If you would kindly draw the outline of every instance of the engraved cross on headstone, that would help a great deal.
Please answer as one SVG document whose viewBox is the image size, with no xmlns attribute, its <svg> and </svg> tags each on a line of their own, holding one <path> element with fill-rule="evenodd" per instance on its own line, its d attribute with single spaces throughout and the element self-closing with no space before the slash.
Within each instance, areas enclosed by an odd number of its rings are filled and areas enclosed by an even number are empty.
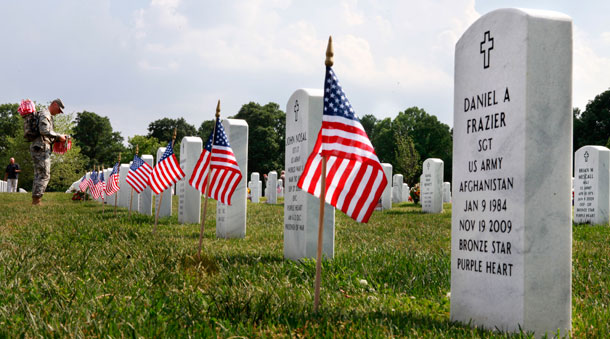
<svg viewBox="0 0 610 339">
<path fill-rule="evenodd" d="M 480 53 L 483 54 L 484 58 L 484 69 L 488 68 L 490 64 L 490 52 L 494 47 L 494 40 L 495 39 L 490 36 L 490 31 L 486 31 L 484 34 L 484 38 L 482 42 L 480 44 Z"/>
<path fill-rule="evenodd" d="M 589 154 L 588 151 L 585 151 L 584 156 L 585 162 L 589 162 L 588 161 Z"/>
<path fill-rule="evenodd" d="M 295 103 L 294 107 L 293 110 L 294 108 L 295 118 L 295 122 L 299 120 L 298 119 L 299 105 L 298 100 L 296 100 Z"/>
</svg>

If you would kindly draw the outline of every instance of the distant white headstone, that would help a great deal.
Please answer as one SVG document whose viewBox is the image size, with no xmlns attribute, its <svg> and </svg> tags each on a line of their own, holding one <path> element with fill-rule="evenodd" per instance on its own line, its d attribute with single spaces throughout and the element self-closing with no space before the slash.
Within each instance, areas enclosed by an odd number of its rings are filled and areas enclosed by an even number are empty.
<svg viewBox="0 0 610 339">
<path fill-rule="evenodd" d="M 429 158 L 424 161 L 423 166 L 423 181 L 420 183 L 422 212 L 429 213 L 441 213 L 443 210 L 443 194 L 442 196 L 443 185 L 444 165 L 442 160 L 435 158 Z"/>
<path fill-rule="evenodd" d="M 246 184 L 247 180 L 248 146 L 248 125 L 245 120 L 237 119 L 223 119 L 222 124 L 241 171 L 242 179 L 233 193 L 231 206 L 217 202 L 216 236 L 220 238 L 244 238 L 246 234 L 247 191 Z"/>
<path fill-rule="evenodd" d="M 198 137 L 184 137 L 181 142 L 180 147 L 180 166 L 186 176 L 177 183 L 179 195 L 178 193 L 179 204 L 178 219 L 179 223 L 200 223 L 201 217 L 201 193 L 188 183 L 191 175 L 200 157 L 203 147 L 202 139 Z"/>
<path fill-rule="evenodd" d="M 572 134 L 572 23 L 569 17 L 555 12 L 514 9 L 500 9 L 484 15 L 472 24 L 456 44 L 455 55 L 453 154 L 453 189 L 451 251 L 451 320 L 493 330 L 534 332 L 536 337 L 570 336 L 571 322 L 571 272 L 572 231 L 570 193 Z"/>
<path fill-rule="evenodd" d="M 126 177 L 128 173 L 130 166 L 129 164 L 121 164 L 120 166 L 119 181 L 119 185 L 120 189 L 118 192 L 118 206 L 120 207 L 129 208 L 129 204 L 130 194 L 132 188 L 126 181 Z"/>
<path fill-rule="evenodd" d="M 443 203 L 450 203 L 451 201 L 451 183 L 449 182 L 444 182 L 443 185 Z"/>
<path fill-rule="evenodd" d="M 23 188 L 19 188 L 19 193 L 26 193 L 28 192 L 24 189 Z"/>
<path fill-rule="evenodd" d="M 277 192 L 278 199 L 280 197 L 284 198 L 284 184 L 282 179 L 278 179 Z"/>
<path fill-rule="evenodd" d="M 313 150 L 322 122 L 323 96 L 322 90 L 310 89 L 299 89 L 292 94 L 287 103 L 286 110 L 286 132 L 285 167 L 284 232 L 284 257 L 293 260 L 298 260 L 304 258 L 316 258 L 319 221 L 319 199 L 298 188 L 297 185 L 309 155 Z M 334 257 L 335 210 L 332 205 L 324 204 L 323 256 L 330 259 Z"/>
<path fill-rule="evenodd" d="M 278 175 L 276 171 L 270 171 L 268 175 L 268 179 L 267 183 L 268 189 L 267 203 L 272 204 L 276 204 L 277 202 L 277 179 Z"/>
<path fill-rule="evenodd" d="M 402 191 L 403 179 L 403 175 L 399 174 L 395 174 L 393 177 L 392 192 L 392 202 L 394 203 L 398 203 L 402 202 Z"/>
<path fill-rule="evenodd" d="M 402 201 L 407 203 L 410 195 L 410 189 L 408 185 L 409 184 L 403 183 L 402 188 Z"/>
<path fill-rule="evenodd" d="M 610 204 L 610 149 L 602 146 L 585 146 L 576 151 L 574 159 L 575 163 L 574 170 L 575 181 L 574 182 L 574 223 L 605 224 L 609 222 Z"/>
<path fill-rule="evenodd" d="M 141 214 L 145 215 L 152 216 L 152 199 L 153 193 L 151 188 L 148 186 L 140 193 L 140 197 L 138 210 Z M 152 155 L 143 154 L 141 157 L 142 160 L 152 167 L 154 166 L 154 159 Z"/>
<path fill-rule="evenodd" d="M 173 186 L 171 186 L 163 192 L 163 197 L 161 202 L 161 206 L 159 207 L 159 201 L 160 195 L 155 195 L 155 208 L 159 208 L 159 213 L 158 212 L 159 217 L 172 216 Z M 158 163 L 161 158 L 166 150 L 166 147 L 159 147 L 157 151 L 156 162 Z"/>
<path fill-rule="evenodd" d="M 388 183 L 384 189 L 384 190 L 381 197 L 382 205 L 382 209 L 384 210 L 388 210 L 392 208 L 392 185 L 388 184 L 393 181 L 392 180 L 392 165 L 388 163 L 381 163 L 382 166 Z"/>
<path fill-rule="evenodd" d="M 260 193 L 261 195 L 260 188 L 260 176 L 258 172 L 254 172 L 252 173 L 251 174 L 251 183 L 252 183 L 250 188 L 251 190 L 251 199 L 253 203 L 259 203 L 260 201 Z"/>
</svg>

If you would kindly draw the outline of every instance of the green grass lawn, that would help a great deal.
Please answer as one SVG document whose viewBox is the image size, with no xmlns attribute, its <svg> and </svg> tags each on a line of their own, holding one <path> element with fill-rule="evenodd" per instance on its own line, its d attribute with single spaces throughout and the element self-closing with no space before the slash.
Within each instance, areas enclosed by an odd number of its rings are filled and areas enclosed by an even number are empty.
<svg viewBox="0 0 610 339">
<path fill-rule="evenodd" d="M 0 193 L 0 337 L 68 336 L 73 337 L 183 337 L 191 336 L 301 337 L 507 337 L 500 333 L 488 332 L 449 322 L 451 205 L 445 205 L 445 213 L 438 215 L 421 214 L 419 207 L 406 203 L 395 205 L 392 210 L 374 213 L 369 224 L 358 224 L 337 211 L 335 260 L 324 262 L 320 313 L 312 314 L 315 261 L 295 262 L 283 260 L 283 205 L 248 204 L 248 225 L 246 239 L 223 240 L 215 238 L 215 202 L 210 200 L 204 240 L 204 257 L 196 259 L 199 225 L 179 225 L 176 216 L 161 219 L 156 236 L 152 234 L 153 218 L 136 214 L 128 222 L 126 210 L 120 208 L 115 218 L 109 205 L 103 215 L 101 205 L 95 202 L 73 203 L 69 194 L 53 193 L 44 195 L 44 207 L 32 208 L 30 195 Z M 573 337 L 606 337 L 610 331 L 610 228 L 606 226 L 575 226 L 573 236 Z M 178 210 L 174 199 L 174 216 Z"/>
</svg>

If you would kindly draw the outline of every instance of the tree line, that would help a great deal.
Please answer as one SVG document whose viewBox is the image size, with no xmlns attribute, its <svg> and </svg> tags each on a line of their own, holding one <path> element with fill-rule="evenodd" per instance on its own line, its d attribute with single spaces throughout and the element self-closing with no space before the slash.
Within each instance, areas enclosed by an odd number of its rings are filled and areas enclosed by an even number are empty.
<svg viewBox="0 0 610 339">
<path fill-rule="evenodd" d="M 177 131 L 175 153 L 179 157 L 181 139 L 186 136 L 200 136 L 205 143 L 212 131 L 214 120 L 203 121 L 197 128 L 182 118 L 162 118 L 149 123 L 147 135 L 136 135 L 128 138 L 127 143 L 118 131 L 114 131 L 108 117 L 99 115 L 93 112 L 84 111 L 73 114 L 62 114 L 55 117 L 56 131 L 73 136 L 73 149 L 62 155 L 52 154 L 51 178 L 48 191 L 63 191 L 95 166 L 109 167 L 116 162 L 117 155 L 121 151 L 124 164 L 132 159 L 138 145 L 140 154 L 151 154 L 155 156 L 158 148 L 164 147 L 171 139 L 175 127 Z M 409 107 L 392 118 L 378 119 L 370 114 L 362 116 L 360 120 L 372 143 L 381 162 L 391 163 L 395 174 L 403 174 L 405 182 L 411 186 L 418 182 L 423 161 L 428 158 L 439 158 L 444 161 L 444 181 L 450 181 L 452 172 L 452 129 L 421 108 Z M 284 168 L 286 115 L 276 103 L 261 104 L 250 102 L 242 106 L 238 113 L 228 118 L 245 119 L 249 126 L 248 171 L 264 174 L 272 170 L 278 171 Z M 23 121 L 17 110 L 18 104 L 0 104 L 0 165 L 8 164 L 10 157 L 14 157 L 23 170 L 20 175 L 19 186 L 30 191 L 33 179 L 33 167 L 29 152 L 29 143 L 23 139 Z M 610 89 L 590 100 L 583 113 L 576 107 L 573 111 L 574 131 L 573 151 L 585 145 L 599 145 L 610 147 Z"/>
</svg>

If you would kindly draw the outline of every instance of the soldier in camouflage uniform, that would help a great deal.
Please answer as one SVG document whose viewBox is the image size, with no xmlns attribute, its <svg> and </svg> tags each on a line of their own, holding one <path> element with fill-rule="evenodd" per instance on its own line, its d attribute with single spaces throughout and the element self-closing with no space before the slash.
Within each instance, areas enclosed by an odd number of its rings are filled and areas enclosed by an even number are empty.
<svg viewBox="0 0 610 339">
<path fill-rule="evenodd" d="M 32 205 L 40 205 L 42 197 L 45 191 L 50 178 L 50 166 L 51 164 L 50 157 L 52 150 L 52 144 L 54 141 L 65 142 L 65 136 L 54 132 L 54 122 L 52 116 L 63 112 L 64 105 L 60 99 L 56 99 L 51 102 L 48 108 L 43 109 L 40 113 L 39 128 L 40 136 L 34 140 L 30 146 L 30 151 L 34 165 L 34 178 L 32 192 Z"/>
</svg>

